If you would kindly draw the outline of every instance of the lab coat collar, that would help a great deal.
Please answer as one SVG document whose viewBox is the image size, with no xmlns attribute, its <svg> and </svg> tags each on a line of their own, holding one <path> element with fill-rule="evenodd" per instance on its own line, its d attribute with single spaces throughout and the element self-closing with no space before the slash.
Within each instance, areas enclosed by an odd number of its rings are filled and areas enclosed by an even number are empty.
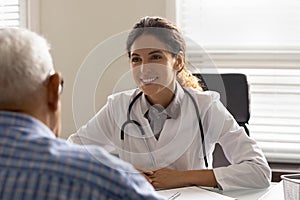
<svg viewBox="0 0 300 200">
<path fill-rule="evenodd" d="M 180 113 L 181 102 L 183 101 L 184 94 L 184 90 L 183 90 L 181 85 L 177 82 L 176 81 L 175 97 L 165 110 L 168 116 L 168 118 L 177 119 Z M 141 107 L 143 115 L 143 116 L 147 118 L 147 113 L 149 109 L 152 105 L 150 103 L 147 99 L 145 95 L 143 94 L 141 98 Z"/>
</svg>

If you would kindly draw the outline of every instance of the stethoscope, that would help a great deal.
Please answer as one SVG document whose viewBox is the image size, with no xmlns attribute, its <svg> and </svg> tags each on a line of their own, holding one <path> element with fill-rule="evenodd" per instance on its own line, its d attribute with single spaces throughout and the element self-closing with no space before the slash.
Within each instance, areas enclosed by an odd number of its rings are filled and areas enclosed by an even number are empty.
<svg viewBox="0 0 300 200">
<path fill-rule="evenodd" d="M 126 126 L 129 124 L 133 124 L 138 128 L 140 132 L 143 137 L 145 145 L 150 155 L 151 160 L 154 166 L 157 166 L 153 155 L 151 152 L 151 150 L 145 138 L 145 132 L 141 125 L 138 121 L 130 119 L 130 115 L 132 108 L 134 104 L 137 100 L 143 93 L 141 90 L 132 100 L 129 105 L 127 112 L 127 120 L 122 124 L 121 129 L 121 140 L 124 140 L 125 135 L 124 131 Z M 206 155 L 205 143 L 204 138 L 204 133 L 202 124 L 198 108 L 195 100 L 191 94 L 185 89 L 182 87 L 183 91 L 184 89 L 185 94 L 189 94 L 188 95 L 192 101 L 194 106 L 198 121 L 200 133 L 201 135 L 202 151 L 204 156 L 204 160 L 206 168 L 208 168 L 208 163 Z"/>
</svg>

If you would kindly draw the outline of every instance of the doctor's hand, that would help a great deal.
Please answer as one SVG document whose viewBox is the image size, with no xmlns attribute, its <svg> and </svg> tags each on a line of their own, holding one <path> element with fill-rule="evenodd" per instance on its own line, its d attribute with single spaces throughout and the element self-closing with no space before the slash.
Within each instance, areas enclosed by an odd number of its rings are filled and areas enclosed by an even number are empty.
<svg viewBox="0 0 300 200">
<path fill-rule="evenodd" d="M 151 175 L 149 175 L 150 179 L 152 180 L 152 184 L 155 189 L 165 189 L 174 188 L 178 187 L 187 186 L 188 184 L 185 179 L 186 179 L 186 176 L 184 171 L 179 171 L 166 168 L 162 168 L 162 169 L 157 170 Z"/>
<path fill-rule="evenodd" d="M 134 166 L 146 179 L 148 182 L 152 183 L 152 178 L 151 180 L 150 175 L 153 175 L 154 172 L 150 170 L 146 169 L 142 167 Z"/>
<path fill-rule="evenodd" d="M 200 186 L 215 187 L 217 186 L 217 182 L 214 173 L 212 169 L 206 170 L 197 170 L 179 171 L 166 168 L 162 168 L 162 169 L 157 170 L 151 175 L 149 175 L 149 177 L 152 181 L 151 183 L 155 189 L 168 189 L 172 188 L 188 186 L 195 185 Z"/>
</svg>

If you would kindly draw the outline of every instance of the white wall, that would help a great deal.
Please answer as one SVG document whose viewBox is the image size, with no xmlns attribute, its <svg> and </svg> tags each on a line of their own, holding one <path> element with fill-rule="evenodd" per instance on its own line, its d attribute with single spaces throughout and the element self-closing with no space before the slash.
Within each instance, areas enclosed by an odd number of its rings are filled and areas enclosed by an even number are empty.
<svg viewBox="0 0 300 200">
<path fill-rule="evenodd" d="M 129 0 L 125 1 L 121 0 L 42 0 L 40 3 L 40 33 L 47 38 L 52 47 L 52 53 L 56 69 L 62 73 L 65 81 L 64 92 L 62 98 L 62 133 L 61 137 L 66 138 L 76 130 L 73 116 L 72 103 L 72 98 L 73 86 L 76 75 L 85 58 L 92 49 L 98 44 L 119 33 L 129 30 L 136 21 L 141 17 L 148 15 L 156 15 L 165 17 L 166 13 L 166 0 Z M 128 71 L 129 67 L 126 56 L 120 55 L 107 69 L 96 87 L 95 96 L 95 112 L 106 102 L 107 95 L 111 94 L 116 83 L 122 75 Z M 125 49 L 125 44 L 118 44 L 111 48 Z M 81 96 L 82 100 L 85 101 L 85 96 Z M 88 90 L 94 88 L 85 88 Z M 90 77 L 86 77 L 87 81 Z M 87 113 L 82 113 L 83 116 Z"/>
</svg>

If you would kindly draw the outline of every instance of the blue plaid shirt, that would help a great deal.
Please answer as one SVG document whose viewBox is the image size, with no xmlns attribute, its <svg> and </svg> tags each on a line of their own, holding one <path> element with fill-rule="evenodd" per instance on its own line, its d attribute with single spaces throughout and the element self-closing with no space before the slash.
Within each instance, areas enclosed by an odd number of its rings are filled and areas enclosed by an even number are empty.
<svg viewBox="0 0 300 200">
<path fill-rule="evenodd" d="M 152 186 L 130 165 L 110 155 L 99 147 L 91 146 L 81 146 L 67 143 L 65 140 L 55 138 L 54 134 L 41 122 L 27 115 L 17 113 L 0 111 L 0 199 L 22 199 L 26 200 L 41 199 L 66 199 L 70 200 L 77 199 L 156 199 L 162 199 L 154 190 Z"/>
</svg>

